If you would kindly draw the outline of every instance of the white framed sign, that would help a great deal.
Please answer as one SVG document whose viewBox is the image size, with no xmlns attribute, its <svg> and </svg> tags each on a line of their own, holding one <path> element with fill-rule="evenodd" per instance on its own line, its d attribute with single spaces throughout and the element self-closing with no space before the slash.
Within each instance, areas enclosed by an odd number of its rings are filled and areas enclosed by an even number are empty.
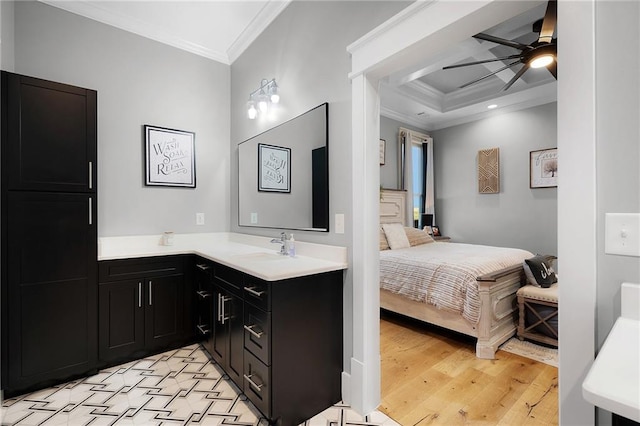
<svg viewBox="0 0 640 426">
<path fill-rule="evenodd" d="M 195 167 L 195 133 L 186 131 L 164 128 L 145 124 L 144 128 L 145 140 L 145 153 L 146 175 L 145 186 L 167 186 L 196 188 Z"/>
<path fill-rule="evenodd" d="M 290 162 L 291 156 L 291 149 L 289 148 L 275 146 L 260 143 L 258 146 L 258 191 L 265 192 L 280 192 L 291 193 L 291 184 L 290 180 L 291 172 L 291 166 Z"/>
<path fill-rule="evenodd" d="M 530 152 L 530 188 L 534 188 L 557 187 L 558 171 L 558 155 L 557 148 L 553 148 L 551 149 L 540 150 Z"/>
</svg>

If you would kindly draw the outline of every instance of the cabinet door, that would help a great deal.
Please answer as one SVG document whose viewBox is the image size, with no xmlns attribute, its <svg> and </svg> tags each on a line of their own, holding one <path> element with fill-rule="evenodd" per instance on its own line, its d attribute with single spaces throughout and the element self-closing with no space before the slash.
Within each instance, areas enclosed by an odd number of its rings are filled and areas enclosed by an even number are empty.
<svg viewBox="0 0 640 426">
<path fill-rule="evenodd" d="M 6 243 L 6 281 L 7 299 L 4 305 L 7 309 L 6 324 L 7 337 L 8 381 L 3 383 L 5 389 L 23 389 L 41 382 L 63 379 L 95 369 L 97 354 L 97 236 L 94 222 L 90 218 L 90 210 L 95 211 L 95 198 L 85 194 L 71 194 L 28 192 L 8 192 L 6 201 L 7 214 Z"/>
<path fill-rule="evenodd" d="M 212 341 L 212 346 L 210 352 L 213 358 L 225 371 L 236 384 L 242 389 L 243 383 L 242 376 L 244 365 L 244 354 L 243 301 L 244 300 L 223 287 L 216 285 L 214 291 L 214 323 Z"/>
<path fill-rule="evenodd" d="M 162 276 L 151 278 L 145 281 L 146 298 L 145 317 L 145 333 L 146 349 L 151 350 L 168 346 L 181 340 L 183 336 L 183 274 L 176 275 Z"/>
<path fill-rule="evenodd" d="M 99 284 L 99 350 L 100 360 L 109 361 L 126 358 L 133 353 L 144 349 L 144 280 L 130 280 L 110 283 Z"/>
<path fill-rule="evenodd" d="M 228 321 L 223 323 L 222 319 L 224 316 L 223 307 L 229 300 L 230 296 L 226 290 L 217 285 L 214 285 L 213 312 L 212 336 L 209 347 L 207 348 L 214 360 L 224 368 L 226 363 L 229 339 L 229 334 Z"/>
<path fill-rule="evenodd" d="M 2 72 L 2 78 L 4 95 L 2 109 L 7 116 L 3 123 L 7 130 L 3 137 L 3 178 L 9 190 L 30 190 L 76 192 L 95 192 L 96 184 L 96 140 L 97 95 L 95 91 L 10 73 Z"/>
</svg>

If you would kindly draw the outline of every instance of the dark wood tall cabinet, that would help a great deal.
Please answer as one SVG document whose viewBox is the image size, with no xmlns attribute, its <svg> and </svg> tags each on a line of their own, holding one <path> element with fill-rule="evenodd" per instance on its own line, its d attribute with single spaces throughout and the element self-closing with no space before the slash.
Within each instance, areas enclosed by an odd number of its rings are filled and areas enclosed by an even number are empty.
<svg viewBox="0 0 640 426">
<path fill-rule="evenodd" d="M 1 133 L 2 175 L 1 193 L 2 273 L 2 386 L 8 396 L 91 372 L 95 369 L 97 358 L 97 135 L 97 95 L 95 91 L 10 73 L 3 71 L 1 77 Z"/>
</svg>

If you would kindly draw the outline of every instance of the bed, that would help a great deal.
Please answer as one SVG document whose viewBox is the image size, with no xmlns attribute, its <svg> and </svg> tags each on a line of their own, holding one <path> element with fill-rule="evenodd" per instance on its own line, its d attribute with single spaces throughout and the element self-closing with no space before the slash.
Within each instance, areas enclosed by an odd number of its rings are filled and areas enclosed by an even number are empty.
<svg viewBox="0 0 640 426">
<path fill-rule="evenodd" d="M 382 309 L 394 312 L 477 338 L 476 357 L 493 360 L 498 346 L 515 334 L 517 326 L 517 315 L 516 292 L 526 280 L 522 266 L 523 260 L 534 255 L 525 250 L 427 240 L 406 248 L 384 250 L 382 238 L 386 235 L 381 230 L 380 272 L 380 304 Z M 404 228 L 407 233 L 416 236 L 415 232 L 425 233 L 411 228 Z"/>
</svg>

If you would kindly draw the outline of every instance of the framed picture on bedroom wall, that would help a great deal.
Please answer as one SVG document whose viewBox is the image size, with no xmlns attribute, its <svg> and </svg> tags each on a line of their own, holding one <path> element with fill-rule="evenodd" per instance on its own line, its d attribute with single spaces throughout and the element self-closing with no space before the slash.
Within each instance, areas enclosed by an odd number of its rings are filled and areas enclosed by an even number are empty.
<svg viewBox="0 0 640 426">
<path fill-rule="evenodd" d="M 530 188 L 542 188 L 557 187 L 558 167 L 558 157 L 557 148 L 551 148 L 553 149 L 548 149 L 533 151 L 530 152 Z"/>
<path fill-rule="evenodd" d="M 382 139 L 380 139 L 379 142 L 379 154 L 380 158 L 379 163 L 381 165 L 385 165 L 385 156 L 386 144 L 386 140 Z"/>
</svg>

